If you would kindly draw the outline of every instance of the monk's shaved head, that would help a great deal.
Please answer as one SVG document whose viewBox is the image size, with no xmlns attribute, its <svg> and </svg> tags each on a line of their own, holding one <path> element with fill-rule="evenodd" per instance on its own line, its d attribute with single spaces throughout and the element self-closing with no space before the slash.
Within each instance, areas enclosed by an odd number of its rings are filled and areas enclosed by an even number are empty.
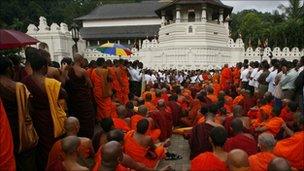
<svg viewBox="0 0 304 171">
<path fill-rule="evenodd" d="M 165 106 L 165 101 L 162 99 L 160 99 L 157 104 L 159 108 L 164 108 Z"/>
<path fill-rule="evenodd" d="M 142 105 L 138 107 L 138 113 L 143 116 L 147 116 L 146 115 L 148 112 L 148 110 L 146 106 Z"/>
<path fill-rule="evenodd" d="M 263 151 L 272 151 L 272 150 L 274 147 L 276 143 L 276 141 L 274 137 L 271 133 L 263 132 L 265 133 L 260 134 L 258 137 L 258 144 L 262 152 Z"/>
<path fill-rule="evenodd" d="M 66 132 L 69 133 L 73 133 L 73 132 L 77 134 L 79 130 L 79 120 L 75 117 L 71 117 L 73 116 L 69 117 L 65 120 L 65 122 L 64 127 Z"/>
<path fill-rule="evenodd" d="M 242 106 L 238 105 L 237 105 L 233 107 L 233 113 L 234 117 L 241 117 L 243 113 L 243 111 Z"/>
<path fill-rule="evenodd" d="M 123 105 L 119 105 L 117 108 L 117 114 L 118 114 L 120 118 L 124 118 L 126 116 L 127 112 L 126 107 Z"/>
<path fill-rule="evenodd" d="M 291 167 L 289 163 L 286 159 L 279 157 L 274 158 L 269 164 L 268 167 L 268 171 L 291 171 Z"/>
<path fill-rule="evenodd" d="M 102 162 L 111 163 L 118 163 L 122 158 L 123 154 L 122 147 L 120 143 L 116 141 L 111 141 L 102 146 Z"/>
<path fill-rule="evenodd" d="M 113 129 L 115 130 L 111 130 L 107 135 L 107 140 L 108 142 L 112 141 L 116 141 L 120 143 L 122 143 L 124 139 L 124 134 L 121 130 L 117 129 Z"/>
<path fill-rule="evenodd" d="M 84 59 L 83 56 L 77 53 L 74 55 L 74 62 L 80 62 Z"/>
<path fill-rule="evenodd" d="M 248 154 L 244 151 L 240 149 L 234 149 L 228 153 L 227 159 L 228 167 L 229 165 L 229 170 L 232 171 L 237 170 L 241 168 L 247 168 L 249 167 Z"/>
<path fill-rule="evenodd" d="M 63 152 L 67 155 L 70 155 L 76 152 L 77 152 L 79 146 L 81 141 L 77 136 L 69 136 L 65 138 L 62 141 L 62 148 Z"/>
</svg>

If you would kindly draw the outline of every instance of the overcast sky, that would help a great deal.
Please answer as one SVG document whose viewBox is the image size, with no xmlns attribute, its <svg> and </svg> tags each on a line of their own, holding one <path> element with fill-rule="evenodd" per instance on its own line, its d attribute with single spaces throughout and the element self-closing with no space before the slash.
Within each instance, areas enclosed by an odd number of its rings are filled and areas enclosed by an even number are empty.
<svg viewBox="0 0 304 171">
<path fill-rule="evenodd" d="M 234 7 L 233 10 L 234 13 L 246 9 L 254 9 L 258 11 L 265 12 L 272 12 L 281 4 L 283 4 L 287 6 L 289 4 L 287 0 L 220 0 L 226 5 L 228 5 Z"/>
</svg>

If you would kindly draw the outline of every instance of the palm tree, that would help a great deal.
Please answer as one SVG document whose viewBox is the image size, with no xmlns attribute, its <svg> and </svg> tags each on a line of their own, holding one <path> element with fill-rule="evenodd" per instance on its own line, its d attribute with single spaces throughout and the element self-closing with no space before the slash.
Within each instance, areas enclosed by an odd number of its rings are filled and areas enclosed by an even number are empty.
<svg viewBox="0 0 304 171">
<path fill-rule="evenodd" d="M 301 5 L 301 0 L 289 0 L 289 6 L 286 6 L 282 4 L 277 7 L 286 15 L 287 15 L 288 18 L 297 19 L 301 19 L 299 18 L 304 17 L 304 6 L 302 3 Z"/>
</svg>

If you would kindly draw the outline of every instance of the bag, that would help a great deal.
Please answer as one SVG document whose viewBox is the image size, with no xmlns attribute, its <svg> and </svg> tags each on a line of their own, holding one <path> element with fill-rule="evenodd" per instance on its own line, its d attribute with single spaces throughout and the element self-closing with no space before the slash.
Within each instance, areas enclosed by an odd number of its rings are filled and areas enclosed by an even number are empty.
<svg viewBox="0 0 304 171">
<path fill-rule="evenodd" d="M 37 145 L 39 137 L 38 136 L 33 125 L 31 117 L 29 113 L 29 104 L 28 100 L 29 96 L 29 93 L 24 84 L 20 83 L 16 83 L 16 96 L 18 107 L 18 114 L 19 134 L 19 142 L 20 140 L 18 152 L 21 153 L 21 152 L 29 150 L 33 148 Z"/>
</svg>

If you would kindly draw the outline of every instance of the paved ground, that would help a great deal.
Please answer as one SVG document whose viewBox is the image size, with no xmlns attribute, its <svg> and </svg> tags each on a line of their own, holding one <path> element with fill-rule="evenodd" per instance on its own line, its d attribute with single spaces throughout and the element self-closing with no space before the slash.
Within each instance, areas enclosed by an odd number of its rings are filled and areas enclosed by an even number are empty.
<svg viewBox="0 0 304 171">
<path fill-rule="evenodd" d="M 183 159 L 179 160 L 173 160 L 169 161 L 163 160 L 161 161 L 158 168 L 161 168 L 167 165 L 171 165 L 177 171 L 186 171 L 189 169 L 190 161 L 189 159 L 190 151 L 188 143 L 189 142 L 182 137 L 183 136 L 177 135 L 173 135 L 171 138 L 171 145 L 169 148 L 169 152 L 171 152 L 179 154 L 183 156 Z"/>
</svg>

